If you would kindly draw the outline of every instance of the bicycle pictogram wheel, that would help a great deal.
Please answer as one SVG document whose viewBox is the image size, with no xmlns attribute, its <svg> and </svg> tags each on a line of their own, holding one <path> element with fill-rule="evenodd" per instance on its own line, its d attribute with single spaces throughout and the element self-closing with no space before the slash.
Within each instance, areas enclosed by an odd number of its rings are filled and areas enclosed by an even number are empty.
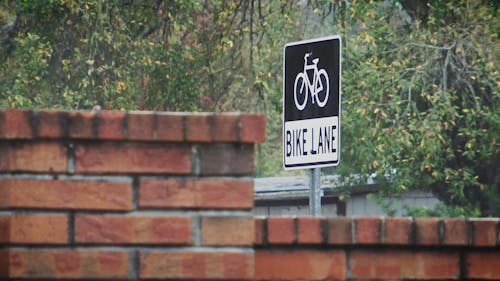
<svg viewBox="0 0 500 281">
<path fill-rule="evenodd" d="M 320 84 L 315 86 L 315 89 L 317 89 L 316 96 L 316 100 L 318 104 L 318 106 L 322 108 L 327 104 L 329 95 L 329 78 L 327 73 L 325 69 L 319 69 L 318 74 L 317 83 L 321 83 Z"/>
<path fill-rule="evenodd" d="M 298 110 L 303 110 L 306 106 L 308 98 L 308 86 L 306 85 L 307 81 L 306 81 L 304 73 L 301 72 L 297 74 L 294 85 L 294 101 L 296 106 Z"/>
</svg>

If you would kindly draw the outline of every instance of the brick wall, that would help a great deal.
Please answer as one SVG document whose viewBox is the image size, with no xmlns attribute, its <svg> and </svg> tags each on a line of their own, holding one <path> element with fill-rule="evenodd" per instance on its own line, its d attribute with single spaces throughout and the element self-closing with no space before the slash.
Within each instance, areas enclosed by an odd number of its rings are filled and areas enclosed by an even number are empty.
<svg viewBox="0 0 500 281">
<path fill-rule="evenodd" d="M 252 279 L 254 274 L 254 224 L 251 212 L 253 205 L 253 175 L 254 144 L 265 141 L 265 117 L 251 114 L 179 114 L 111 111 L 87 112 L 8 110 L 0 113 L 0 277 L 14 279 L 106 279 L 127 280 L 148 279 Z"/>
<path fill-rule="evenodd" d="M 500 279 L 500 254 L 499 219 L 390 218 L 373 217 L 337 218 L 298 217 L 270 217 L 266 218 L 255 218 L 255 280 L 392 280 L 409 279 L 428 280 Z"/>
<path fill-rule="evenodd" d="M 8 110 L 0 112 L 0 279 L 21 280 L 58 279 L 73 280 L 320 280 L 443 279 L 500 279 L 499 219 L 460 219 L 364 218 L 252 217 L 254 145 L 265 140 L 265 116 L 246 114 L 178 114 L 110 111 L 90 112 Z"/>
</svg>

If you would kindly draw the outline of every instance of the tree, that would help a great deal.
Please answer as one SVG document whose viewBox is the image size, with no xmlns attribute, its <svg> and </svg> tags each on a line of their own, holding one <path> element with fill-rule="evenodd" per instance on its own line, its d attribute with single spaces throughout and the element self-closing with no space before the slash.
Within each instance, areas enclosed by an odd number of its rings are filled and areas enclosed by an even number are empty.
<svg viewBox="0 0 500 281">
<path fill-rule="evenodd" d="M 291 29 L 285 26 L 293 6 L 286 1 L 264 4 L 256 0 L 227 1 L 223 0 L 205 1 L 176 0 L 170 1 L 159 0 L 151 1 L 55 0 L 44 1 L 7 0 L 0 3 L 0 108 L 15 107 L 41 107 L 75 109 L 90 109 L 96 104 L 112 109 L 187 110 L 224 111 L 228 110 L 263 111 L 267 102 L 266 92 L 275 79 L 274 74 L 279 71 L 276 63 L 267 63 L 268 59 L 280 57 L 275 49 L 286 36 L 277 41 L 276 32 Z"/>
<path fill-rule="evenodd" d="M 343 11 L 349 15 L 338 22 L 343 28 L 346 44 L 343 71 L 343 148 L 342 173 L 346 175 L 360 171 L 366 174 L 377 171 L 379 183 L 386 188 L 382 195 L 389 195 L 408 190 L 432 191 L 447 207 L 445 215 L 500 215 L 500 148 L 498 142 L 500 134 L 500 74 L 498 66 L 499 39 L 498 3 L 493 1 L 421 1 L 418 7 L 403 5 L 412 1 L 388 1 L 372 3 L 354 1 Z"/>
</svg>

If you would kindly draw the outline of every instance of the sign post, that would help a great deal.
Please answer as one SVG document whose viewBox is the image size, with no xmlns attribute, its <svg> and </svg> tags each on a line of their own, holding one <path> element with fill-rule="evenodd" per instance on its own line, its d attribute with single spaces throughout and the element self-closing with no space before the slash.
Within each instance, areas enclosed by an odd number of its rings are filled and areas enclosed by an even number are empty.
<svg viewBox="0 0 500 281">
<path fill-rule="evenodd" d="M 283 165 L 285 170 L 300 169 L 311 169 L 311 176 L 310 209 L 312 215 L 319 215 L 321 210 L 320 167 L 337 166 L 340 160 L 340 134 L 341 70 L 341 40 L 339 36 L 332 36 L 318 39 L 296 42 L 285 45 L 284 52 L 283 91 Z"/>
<path fill-rule="evenodd" d="M 314 169 L 310 169 L 310 178 L 309 211 L 310 215 L 315 216 L 320 216 L 321 214 L 321 179 L 320 175 L 321 171 L 321 168 L 312 168 Z"/>
</svg>

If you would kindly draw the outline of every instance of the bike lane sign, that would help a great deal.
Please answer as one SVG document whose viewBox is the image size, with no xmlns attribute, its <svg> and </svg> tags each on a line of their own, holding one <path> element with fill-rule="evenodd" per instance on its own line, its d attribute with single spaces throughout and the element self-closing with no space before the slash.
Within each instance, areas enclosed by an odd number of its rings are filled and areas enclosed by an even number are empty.
<svg viewBox="0 0 500 281">
<path fill-rule="evenodd" d="M 283 93 L 283 165 L 286 170 L 325 167 L 338 165 L 340 160 L 340 146 L 341 58 L 341 38 L 336 36 L 322 38 L 286 44 L 284 48 Z"/>
</svg>

